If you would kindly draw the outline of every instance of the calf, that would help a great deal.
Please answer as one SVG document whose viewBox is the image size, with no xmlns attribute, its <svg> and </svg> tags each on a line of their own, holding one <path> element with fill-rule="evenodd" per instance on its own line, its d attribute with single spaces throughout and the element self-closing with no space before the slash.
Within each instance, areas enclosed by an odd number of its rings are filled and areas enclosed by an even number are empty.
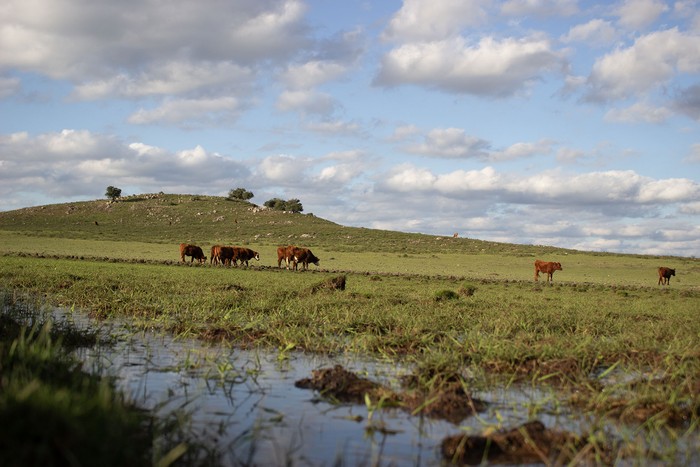
<svg viewBox="0 0 700 467">
<path fill-rule="evenodd" d="M 202 249 L 198 246 L 189 244 L 181 243 L 180 246 L 180 252 L 181 262 L 185 262 L 185 256 L 190 256 L 192 262 L 196 259 L 201 263 L 206 263 L 206 256 L 204 256 Z"/>
<path fill-rule="evenodd" d="M 547 262 L 539 260 L 536 260 L 534 264 L 535 266 L 535 281 L 538 281 L 540 272 L 547 274 L 547 280 L 549 284 L 550 280 L 553 284 L 553 275 L 554 271 L 559 270 L 564 270 L 559 262 Z"/>
<path fill-rule="evenodd" d="M 659 267 L 658 270 L 659 279 L 658 282 L 659 285 L 670 285 L 670 277 L 675 275 L 675 269 L 664 267 Z"/>
</svg>

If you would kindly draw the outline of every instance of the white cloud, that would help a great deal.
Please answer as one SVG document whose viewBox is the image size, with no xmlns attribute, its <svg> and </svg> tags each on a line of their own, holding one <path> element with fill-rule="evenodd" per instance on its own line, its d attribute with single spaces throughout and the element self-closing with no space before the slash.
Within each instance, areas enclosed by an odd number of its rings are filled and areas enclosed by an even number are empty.
<svg viewBox="0 0 700 467">
<path fill-rule="evenodd" d="M 594 101 L 607 101 L 627 98 L 649 91 L 665 83 L 677 73 L 693 73 L 700 70 L 700 37 L 682 33 L 676 28 L 655 32 L 638 38 L 632 46 L 609 53 L 596 61 L 588 79 L 588 87 L 587 98 Z"/>
<path fill-rule="evenodd" d="M 20 133 L 0 136 L 0 198 L 24 191 L 29 182 L 36 195 L 51 199 L 91 199 L 102 198 L 106 186 L 135 185 L 145 192 L 169 191 L 180 192 L 183 188 L 199 192 L 202 186 L 223 192 L 230 187 L 231 178 L 249 178 L 249 172 L 242 163 L 207 151 L 200 146 L 172 153 L 164 149 L 137 142 L 125 143 L 113 137 L 94 133 L 84 130 L 64 130 L 59 132 L 41 134 L 36 136 Z"/>
<path fill-rule="evenodd" d="M 203 63 L 177 61 L 165 63 L 155 63 L 147 70 L 134 75 L 122 73 L 103 79 L 81 83 L 76 86 L 73 95 L 79 99 L 100 99 L 118 96 L 133 98 L 176 94 L 180 95 L 203 89 L 211 90 L 220 87 L 230 90 L 234 90 L 238 88 L 249 89 L 253 74 L 250 68 L 226 62 Z"/>
<path fill-rule="evenodd" d="M 262 176 L 269 180 L 282 185 L 298 183 L 304 176 L 305 171 L 311 166 L 311 161 L 307 159 L 300 159 L 292 156 L 284 155 L 272 156 L 264 158 L 258 166 L 258 170 Z"/>
<path fill-rule="evenodd" d="M 577 25 L 571 28 L 567 34 L 560 39 L 564 42 L 581 42 L 599 46 L 612 44 L 617 38 L 617 32 L 610 22 L 600 19 L 594 19 L 584 24 Z"/>
<path fill-rule="evenodd" d="M 617 10 L 620 25 L 628 29 L 638 29 L 646 27 L 658 19 L 658 17 L 669 9 L 665 2 L 660 0 L 625 0 Z"/>
<path fill-rule="evenodd" d="M 448 128 L 444 129 L 433 129 L 424 137 L 424 143 L 406 146 L 405 150 L 411 153 L 424 155 L 431 157 L 456 158 L 469 158 L 473 157 L 482 158 L 486 157 L 486 151 L 489 146 L 487 142 L 478 138 L 467 135 L 463 129 L 453 128 Z"/>
<path fill-rule="evenodd" d="M 401 8 L 391 19 L 383 35 L 384 40 L 406 41 L 441 40 L 458 34 L 463 27 L 477 25 L 483 22 L 487 17 L 486 7 L 491 3 L 485 0 L 444 0 L 429 2 L 418 0 L 405 0 Z"/>
<path fill-rule="evenodd" d="M 354 122 L 348 122 L 336 120 L 337 121 L 325 121 L 308 123 L 306 126 L 307 129 L 314 132 L 326 134 L 345 135 L 356 135 L 361 133 L 361 126 Z"/>
<path fill-rule="evenodd" d="M 552 151 L 553 142 L 548 140 L 542 140 L 534 143 L 528 142 L 520 142 L 512 145 L 501 151 L 493 151 L 488 157 L 489 160 L 494 161 L 506 161 L 520 159 L 540 155 L 546 155 L 551 153 Z"/>
<path fill-rule="evenodd" d="M 305 113 L 321 115 L 330 115 L 333 111 L 337 104 L 334 98 L 330 95 L 312 90 L 297 90 L 295 91 L 285 91 L 280 94 L 277 101 L 277 108 L 283 111 L 301 111 Z"/>
<path fill-rule="evenodd" d="M 405 44 L 392 50 L 383 57 L 380 71 L 375 79 L 375 84 L 386 86 L 396 86 L 406 84 L 412 84 L 435 88 L 448 92 L 501 97 L 508 96 L 527 89 L 534 82 L 542 79 L 545 74 L 561 70 L 564 64 L 563 58 L 554 51 L 546 38 L 538 37 L 496 39 L 491 37 L 484 37 L 476 44 L 469 44 L 462 36 L 446 40 Z"/>
<path fill-rule="evenodd" d="M 673 112 L 669 109 L 664 107 L 656 107 L 643 102 L 638 102 L 626 108 L 609 110 L 604 116 L 605 120 L 610 122 L 631 123 L 643 122 L 650 123 L 662 123 L 672 116 Z"/>
<path fill-rule="evenodd" d="M 239 102 L 233 97 L 221 97 L 223 98 L 201 99 L 168 99 L 161 106 L 150 110 L 140 109 L 130 116 L 127 120 L 132 124 L 177 123 L 188 121 L 214 121 L 222 119 L 231 119 L 236 118 L 240 110 Z"/>
<path fill-rule="evenodd" d="M 502 3 L 501 10 L 504 14 L 514 16 L 526 16 L 530 15 L 541 16 L 568 16 L 573 15 L 579 12 L 577 4 L 577 0 L 509 0 Z"/>
<path fill-rule="evenodd" d="M 145 64 L 159 61 L 170 62 L 179 57 L 197 58 L 207 62 L 228 61 L 246 63 L 288 55 L 306 40 L 301 23 L 306 6 L 299 0 L 269 0 L 258 2 L 235 0 L 223 4 L 214 0 L 204 0 L 194 3 L 183 0 L 168 2 L 139 2 L 129 1 L 118 3 L 100 2 L 89 6 L 69 0 L 9 0 L 3 4 L 3 22 L 0 26 L 0 65 L 38 72 L 57 78 L 65 78 L 77 81 L 108 78 L 125 69 L 130 74 L 136 73 Z"/>
<path fill-rule="evenodd" d="M 306 89 L 314 87 L 334 79 L 344 74 L 347 70 L 347 65 L 332 61 L 313 60 L 302 64 L 289 66 L 282 76 L 282 80 L 292 89 Z"/>
</svg>

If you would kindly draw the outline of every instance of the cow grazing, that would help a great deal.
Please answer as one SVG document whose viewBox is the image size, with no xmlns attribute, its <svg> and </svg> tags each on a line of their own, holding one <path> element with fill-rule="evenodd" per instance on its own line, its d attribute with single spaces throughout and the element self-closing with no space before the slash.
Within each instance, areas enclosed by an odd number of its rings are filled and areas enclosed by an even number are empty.
<svg viewBox="0 0 700 467">
<path fill-rule="evenodd" d="M 180 254 L 181 262 L 185 262 L 185 257 L 190 255 L 192 263 L 196 259 L 201 263 L 206 263 L 206 258 L 201 247 L 194 245 L 182 243 L 180 245 Z"/>
<path fill-rule="evenodd" d="M 210 264 L 212 264 L 216 265 L 220 263 L 221 263 L 220 254 L 221 256 L 221 250 L 222 246 L 220 245 L 215 245 L 211 247 L 210 254 Z"/>
<path fill-rule="evenodd" d="M 554 271 L 559 270 L 563 270 L 561 263 L 557 262 L 547 262 L 539 260 L 536 260 L 534 264 L 535 266 L 535 281 L 538 281 L 540 272 L 547 274 L 547 280 L 549 284 L 550 280 L 553 284 L 553 275 Z"/>
<path fill-rule="evenodd" d="M 319 267 L 320 263 L 320 259 L 315 256 L 309 249 L 305 248 L 294 247 L 292 251 L 293 259 L 293 270 L 298 270 L 298 263 L 302 263 L 304 270 L 308 269 L 308 264 L 312 263 Z"/>
<path fill-rule="evenodd" d="M 248 248 L 242 247 L 233 247 L 234 251 L 234 255 L 233 262 L 235 266 L 237 261 L 241 261 L 242 266 L 244 262 L 247 268 L 249 260 L 254 259 L 258 262 L 260 260 L 259 253 Z"/>
<path fill-rule="evenodd" d="M 658 273 L 659 277 L 658 282 L 659 285 L 670 285 L 670 277 L 675 275 L 675 269 L 664 267 L 658 267 Z"/>
<path fill-rule="evenodd" d="M 291 245 L 287 245 L 285 246 L 281 246 L 277 248 L 278 263 L 278 268 L 280 268 L 283 260 L 286 265 L 286 269 L 289 269 L 289 265 L 293 260 L 293 250 L 295 247 Z"/>
</svg>

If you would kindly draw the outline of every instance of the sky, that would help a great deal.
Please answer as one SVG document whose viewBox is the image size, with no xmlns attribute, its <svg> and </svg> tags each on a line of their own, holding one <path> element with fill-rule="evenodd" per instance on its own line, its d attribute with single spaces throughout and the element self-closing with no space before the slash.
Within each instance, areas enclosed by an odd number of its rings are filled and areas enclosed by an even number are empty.
<svg viewBox="0 0 700 467">
<path fill-rule="evenodd" d="M 107 186 L 120 187 L 123 196 L 158 192 L 225 196 L 238 187 L 251 191 L 258 206 L 271 198 L 299 199 L 305 211 L 342 225 L 570 248 L 577 250 L 700 257 L 700 0 L 660 1 L 490 0 L 196 0 L 4 0 L 0 6 L 0 211 L 47 204 L 104 199 Z"/>
</svg>

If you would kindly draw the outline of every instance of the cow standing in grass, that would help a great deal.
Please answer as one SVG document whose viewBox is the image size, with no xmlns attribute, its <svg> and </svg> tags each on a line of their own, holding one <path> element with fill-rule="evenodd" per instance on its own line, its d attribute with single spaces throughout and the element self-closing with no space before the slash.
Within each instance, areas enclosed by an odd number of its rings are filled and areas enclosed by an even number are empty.
<svg viewBox="0 0 700 467">
<path fill-rule="evenodd" d="M 293 269 L 298 271 L 298 263 L 302 263 L 304 270 L 308 269 L 308 264 L 312 263 L 319 267 L 320 263 L 320 259 L 315 256 L 309 249 L 305 248 L 294 247 L 292 251 L 293 259 Z"/>
<path fill-rule="evenodd" d="M 659 267 L 658 270 L 659 279 L 658 281 L 658 285 L 670 285 L 670 277 L 675 275 L 675 269 L 664 267 Z"/>
<path fill-rule="evenodd" d="M 536 260 L 534 264 L 535 266 L 535 281 L 538 281 L 540 272 L 547 274 L 547 280 L 549 284 L 550 280 L 553 284 L 553 275 L 554 271 L 559 270 L 563 270 L 561 263 L 557 262 L 547 262 L 539 260 Z"/>
<path fill-rule="evenodd" d="M 284 246 L 280 246 L 277 248 L 278 264 L 279 269 L 283 260 L 284 261 L 287 269 L 289 269 L 290 262 L 294 261 L 293 260 L 293 251 L 295 247 L 292 245 L 288 245 Z"/>
<path fill-rule="evenodd" d="M 215 245 L 211 247 L 210 254 L 210 264 L 216 265 L 220 263 L 221 263 L 221 258 L 220 260 L 222 246 L 220 245 Z"/>
<path fill-rule="evenodd" d="M 260 259 L 259 253 L 251 249 L 244 247 L 233 247 L 234 251 L 233 263 L 237 267 L 237 261 L 241 261 L 242 266 L 244 262 L 247 268 L 249 266 L 248 262 L 252 259 L 259 261 Z"/>
<path fill-rule="evenodd" d="M 201 263 L 206 263 L 206 258 L 201 247 L 194 245 L 182 243 L 180 245 L 180 254 L 181 262 L 185 262 L 185 257 L 190 255 L 192 263 L 196 259 Z"/>
</svg>

